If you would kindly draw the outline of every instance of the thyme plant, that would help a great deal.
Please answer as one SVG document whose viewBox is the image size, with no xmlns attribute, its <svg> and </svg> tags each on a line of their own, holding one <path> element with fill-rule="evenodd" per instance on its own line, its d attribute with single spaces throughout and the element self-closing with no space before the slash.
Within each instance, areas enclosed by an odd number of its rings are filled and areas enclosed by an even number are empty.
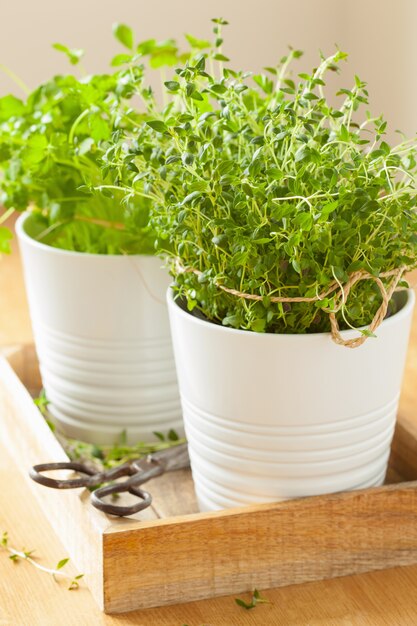
<svg viewBox="0 0 417 626">
<path fill-rule="evenodd" d="M 215 45 L 201 50 L 175 69 L 175 77 L 164 84 L 171 99 L 164 109 L 145 124 L 115 138 L 105 156 L 106 166 L 126 190 L 126 203 L 145 191 L 152 200 L 151 223 L 157 234 L 157 249 L 170 256 L 176 291 L 187 302 L 189 310 L 197 309 L 209 320 L 235 328 L 262 332 L 285 333 L 323 332 L 329 330 L 329 312 L 335 310 L 343 286 L 355 272 L 362 271 L 389 282 L 384 273 L 417 266 L 416 163 L 416 140 L 404 140 L 392 148 L 385 139 L 386 121 L 365 111 L 368 100 L 367 84 L 357 77 L 352 88 L 339 90 L 337 106 L 326 88 L 326 73 L 338 71 L 347 54 L 338 50 L 328 58 L 323 58 L 311 73 L 290 74 L 293 63 L 302 53 L 293 49 L 276 64 L 257 75 L 231 69 L 221 49 L 223 20 L 214 20 Z M 381 303 L 380 289 L 372 279 L 356 282 L 336 316 L 341 328 L 360 327 L 369 324 Z M 273 302 L 275 296 L 313 298 L 313 302 Z M 252 300 L 223 290 L 227 289 L 261 298 Z M 338 288 L 324 296 L 330 285 Z"/>
</svg>

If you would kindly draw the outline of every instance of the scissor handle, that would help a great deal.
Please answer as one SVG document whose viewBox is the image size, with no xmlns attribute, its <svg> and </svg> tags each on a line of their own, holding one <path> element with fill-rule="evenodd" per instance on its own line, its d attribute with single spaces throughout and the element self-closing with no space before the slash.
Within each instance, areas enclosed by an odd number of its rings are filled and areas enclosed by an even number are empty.
<svg viewBox="0 0 417 626">
<path fill-rule="evenodd" d="M 108 470 L 98 471 L 90 467 L 84 463 L 70 462 L 63 462 L 40 464 L 33 466 L 29 472 L 30 477 L 36 482 L 44 486 L 59 489 L 70 489 L 84 487 L 95 487 L 100 484 L 109 482 L 118 478 L 131 475 L 133 472 L 131 463 L 126 463 Z M 52 478 L 44 475 L 44 472 L 55 470 L 70 470 L 85 475 L 81 477 L 68 479 Z"/>
<path fill-rule="evenodd" d="M 57 462 L 53 463 L 37 464 L 32 467 L 29 472 L 30 477 L 36 482 L 44 486 L 57 489 L 70 489 L 90 486 L 97 483 L 94 479 L 97 475 L 96 470 L 88 467 L 82 463 L 72 462 Z M 43 472 L 52 471 L 55 470 L 71 470 L 85 475 L 81 477 L 72 479 L 56 479 L 46 476 Z"/>
<path fill-rule="evenodd" d="M 151 505 L 152 499 L 151 495 L 140 488 L 141 484 L 167 471 L 184 467 L 188 464 L 188 455 L 186 446 L 182 445 L 174 452 L 156 453 L 143 458 L 137 459 L 116 467 L 98 472 L 83 463 L 71 462 L 64 462 L 40 464 L 33 466 L 29 472 L 31 478 L 39 484 L 57 489 L 70 489 L 84 487 L 95 487 L 101 484 L 110 482 L 122 477 L 128 477 L 124 481 L 106 485 L 95 490 L 91 497 L 92 504 L 98 509 L 108 514 L 120 516 L 127 516 L 138 512 Z M 104 501 L 106 496 L 127 492 L 137 497 L 138 501 L 134 504 L 129 506 L 112 504 Z M 57 479 L 47 476 L 43 473 L 55 470 L 70 470 L 84 475 L 78 478 L 62 479 Z"/>
<path fill-rule="evenodd" d="M 132 515 L 150 506 L 152 502 L 152 496 L 146 491 L 141 489 L 140 485 L 164 473 L 165 469 L 158 461 L 149 456 L 132 462 L 132 475 L 124 481 L 98 488 L 91 494 L 91 501 L 94 506 L 105 513 L 120 516 L 125 516 Z M 128 492 L 139 499 L 134 505 L 119 505 L 105 502 L 103 498 L 114 495 Z"/>
<path fill-rule="evenodd" d="M 107 514 L 109 514 L 122 517 L 132 515 L 150 506 L 152 502 L 152 496 L 146 491 L 134 486 L 130 486 L 130 488 L 123 488 L 123 483 L 117 483 L 117 484 L 101 487 L 95 490 L 91 495 L 91 501 L 94 507 Z M 104 501 L 104 498 L 112 495 L 121 493 L 122 491 L 127 492 L 137 497 L 138 501 L 132 505 L 118 505 L 110 503 Z"/>
</svg>

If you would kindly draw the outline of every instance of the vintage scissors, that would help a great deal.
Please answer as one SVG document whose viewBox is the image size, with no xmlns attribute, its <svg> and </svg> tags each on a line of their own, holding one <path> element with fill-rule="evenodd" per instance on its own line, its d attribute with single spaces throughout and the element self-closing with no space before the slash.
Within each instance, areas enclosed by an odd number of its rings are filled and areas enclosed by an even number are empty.
<svg viewBox="0 0 417 626">
<path fill-rule="evenodd" d="M 99 486 L 91 493 L 91 502 L 98 509 L 108 514 L 119 516 L 128 516 L 138 512 L 150 506 L 152 501 L 152 495 L 139 487 L 144 483 L 168 471 L 173 471 L 189 467 L 189 460 L 187 444 L 183 443 L 170 448 L 153 453 L 141 458 L 132 460 L 111 469 L 98 472 L 84 463 L 72 462 L 65 462 L 38 464 L 32 467 L 29 474 L 32 479 L 41 485 L 57 489 L 70 489 L 84 487 L 90 488 Z M 105 497 L 127 492 L 137 497 L 138 501 L 132 505 L 126 506 L 106 502 Z M 44 472 L 55 470 L 71 470 L 83 476 L 75 478 L 63 479 L 55 479 L 45 475 Z M 122 477 L 127 477 L 123 482 L 112 482 Z"/>
</svg>

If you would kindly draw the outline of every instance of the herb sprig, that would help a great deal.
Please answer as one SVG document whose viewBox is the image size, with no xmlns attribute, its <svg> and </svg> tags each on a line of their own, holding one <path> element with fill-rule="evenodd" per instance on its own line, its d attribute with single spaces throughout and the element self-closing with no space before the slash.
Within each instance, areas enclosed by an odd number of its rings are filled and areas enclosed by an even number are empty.
<svg viewBox="0 0 417 626">
<path fill-rule="evenodd" d="M 144 457 L 150 454 L 177 446 L 186 442 L 186 439 L 180 438 L 174 430 L 171 430 L 166 437 L 160 433 L 155 433 L 160 440 L 156 442 L 139 442 L 134 445 L 128 445 L 123 434 L 114 445 L 103 445 L 91 444 L 73 439 L 69 439 L 58 433 L 55 433 L 71 460 L 85 461 L 94 465 L 101 469 L 108 469 L 125 463 L 133 459 Z"/>
<path fill-rule="evenodd" d="M 153 432 L 158 441 L 154 442 L 138 442 L 133 445 L 128 445 L 126 432 L 122 431 L 117 441 L 112 445 L 103 445 L 93 444 L 66 437 L 57 430 L 52 417 L 48 411 L 49 401 L 43 388 L 34 401 L 47 423 L 58 439 L 71 460 L 87 462 L 101 470 L 111 468 L 129 461 L 138 458 L 185 443 L 186 439 L 180 437 L 174 429 L 169 430 L 166 434 L 159 432 Z"/>
<path fill-rule="evenodd" d="M 239 606 L 247 610 L 251 610 L 260 604 L 267 604 L 271 602 L 260 595 L 260 593 L 256 588 L 252 594 L 250 602 L 246 602 L 246 601 L 240 598 L 235 598 L 235 603 Z"/>
<path fill-rule="evenodd" d="M 79 582 L 84 575 L 83 574 L 79 574 L 74 577 L 70 576 L 63 571 L 62 570 L 69 561 L 69 558 L 64 558 L 58 562 L 55 568 L 49 568 L 42 565 L 36 561 L 33 557 L 34 550 L 25 550 L 27 549 L 18 550 L 10 545 L 9 540 L 8 532 L 4 530 L 0 542 L 0 546 L 8 552 L 10 553 L 9 559 L 15 563 L 22 560 L 27 562 L 39 570 L 52 576 L 56 581 L 60 578 L 68 581 L 69 583 L 68 590 L 75 590 L 79 588 Z"/>
</svg>

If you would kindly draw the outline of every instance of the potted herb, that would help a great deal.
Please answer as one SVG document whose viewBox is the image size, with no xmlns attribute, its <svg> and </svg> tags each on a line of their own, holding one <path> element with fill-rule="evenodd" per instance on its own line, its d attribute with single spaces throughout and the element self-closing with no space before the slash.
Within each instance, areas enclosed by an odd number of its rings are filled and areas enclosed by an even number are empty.
<svg viewBox="0 0 417 626">
<path fill-rule="evenodd" d="M 165 87 L 175 98 L 165 111 L 134 132 L 131 145 L 119 143 L 118 176 L 132 194 L 137 184 L 129 171 L 136 168 L 155 197 L 152 220 L 161 253 L 171 255 L 174 285 L 167 295 L 184 418 L 197 494 L 201 509 L 212 509 L 380 485 L 384 480 L 394 426 L 414 299 L 413 291 L 405 289 L 404 273 L 417 265 L 416 165 L 414 139 L 391 148 L 384 138 L 386 125 L 382 118 L 359 114 L 367 101 L 366 85 L 357 77 L 352 89 L 340 89 L 337 107 L 325 87 L 326 72 L 337 70 L 346 55 L 338 51 L 310 73 L 291 78 L 289 64 L 302 53 L 293 49 L 279 64 L 256 76 L 223 67 L 221 20 L 215 20 L 216 50 L 192 58 Z M 159 146 L 157 157 L 149 158 L 150 146 Z"/>
<path fill-rule="evenodd" d="M 17 220 L 17 232 L 23 258 L 26 283 L 36 344 L 50 412 L 67 436 L 98 443 L 113 443 L 124 430 L 130 442 L 150 439 L 153 431 L 181 430 L 181 415 L 165 297 L 170 280 L 167 272 L 161 270 L 161 260 L 154 255 L 155 234 L 147 221 L 154 194 L 145 191 L 139 182 L 128 198 L 108 178 L 100 164 L 113 136 L 141 125 L 147 113 L 156 106 L 152 91 L 145 83 L 145 60 L 155 67 L 178 62 L 178 51 L 174 42 L 148 41 L 135 46 L 131 29 L 119 24 L 113 32 L 129 51 L 113 58 L 113 73 L 78 77 L 71 75 L 56 76 L 21 100 L 10 95 L 0 99 L 0 157 L 2 204 L 7 208 L 4 218 L 14 210 L 31 209 Z M 73 64 L 80 62 L 82 51 L 55 44 L 57 49 L 66 53 Z M 5 251 L 10 234 L 3 226 L 0 235 L 0 247 Z M 132 108 L 133 98 L 142 98 L 144 113 Z"/>
</svg>

